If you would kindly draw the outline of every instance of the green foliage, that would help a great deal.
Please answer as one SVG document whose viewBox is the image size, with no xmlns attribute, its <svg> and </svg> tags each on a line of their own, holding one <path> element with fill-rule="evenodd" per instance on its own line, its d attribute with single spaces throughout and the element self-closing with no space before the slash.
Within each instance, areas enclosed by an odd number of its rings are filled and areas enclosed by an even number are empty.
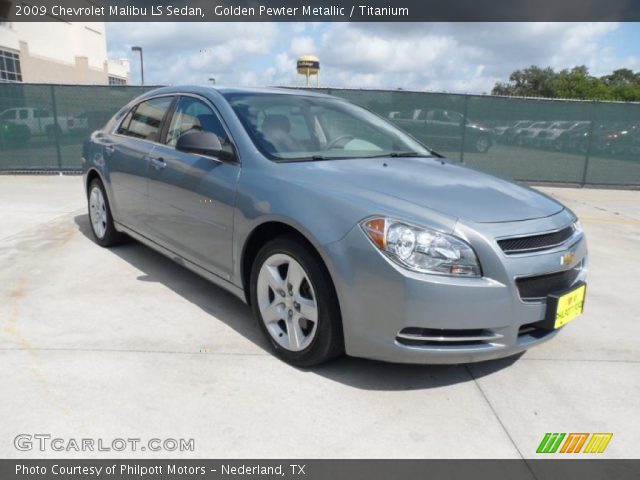
<svg viewBox="0 0 640 480">
<path fill-rule="evenodd" d="M 557 72 L 548 67 L 543 69 L 537 66 L 532 66 L 521 70 L 516 70 L 510 75 L 509 82 L 504 83 L 500 82 L 496 83 L 492 91 L 493 95 L 575 99 L 634 101 L 640 101 L 640 72 L 635 73 L 628 69 L 618 69 L 608 75 L 597 77 L 590 75 L 586 66 L 577 66 L 571 69 L 565 69 Z"/>
</svg>

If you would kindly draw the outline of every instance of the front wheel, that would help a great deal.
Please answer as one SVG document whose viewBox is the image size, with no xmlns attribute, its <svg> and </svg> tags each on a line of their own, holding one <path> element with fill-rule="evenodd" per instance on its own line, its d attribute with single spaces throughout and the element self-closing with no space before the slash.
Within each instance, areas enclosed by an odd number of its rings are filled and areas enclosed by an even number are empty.
<svg viewBox="0 0 640 480">
<path fill-rule="evenodd" d="M 88 191 L 88 207 L 89 217 L 92 233 L 95 240 L 98 244 L 104 247 L 108 247 L 118 244 L 122 239 L 123 235 L 115 229 L 108 199 L 102 182 L 97 177 L 91 181 Z"/>
<path fill-rule="evenodd" d="M 319 256 L 311 248 L 294 236 L 283 236 L 270 241 L 259 251 L 253 266 L 251 276 L 251 301 L 254 314 L 261 328 L 275 353 L 285 361 L 296 366 L 306 367 L 323 363 L 344 353 L 341 318 L 337 299 L 331 279 Z"/>
</svg>

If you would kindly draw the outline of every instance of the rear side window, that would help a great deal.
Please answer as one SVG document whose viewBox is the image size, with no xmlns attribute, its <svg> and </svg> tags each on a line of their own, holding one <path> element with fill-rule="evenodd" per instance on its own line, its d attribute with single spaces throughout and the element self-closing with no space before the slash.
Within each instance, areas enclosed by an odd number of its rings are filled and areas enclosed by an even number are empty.
<svg viewBox="0 0 640 480">
<path fill-rule="evenodd" d="M 442 110 L 434 110 L 430 112 L 429 111 L 429 115 L 433 121 L 446 122 L 450 121 L 450 120 L 447 116 L 446 112 Z"/>
<path fill-rule="evenodd" d="M 141 103 L 126 115 L 118 130 L 119 134 L 147 140 L 155 142 L 159 140 L 160 130 L 163 119 L 172 102 L 173 97 L 161 97 L 146 101 Z"/>
<path fill-rule="evenodd" d="M 127 133 L 130 122 L 133 115 L 134 108 L 127 113 L 121 123 L 120 126 L 117 131 L 118 134 L 126 135 Z"/>
</svg>

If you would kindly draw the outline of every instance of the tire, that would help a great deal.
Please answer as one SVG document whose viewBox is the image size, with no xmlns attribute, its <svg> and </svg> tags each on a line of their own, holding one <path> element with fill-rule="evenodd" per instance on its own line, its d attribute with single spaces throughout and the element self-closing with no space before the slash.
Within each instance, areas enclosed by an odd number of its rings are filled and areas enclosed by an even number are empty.
<svg viewBox="0 0 640 480">
<path fill-rule="evenodd" d="M 473 147 L 476 152 L 481 153 L 486 153 L 490 149 L 491 145 L 491 139 L 485 135 L 481 135 L 476 138 L 473 143 Z"/>
<path fill-rule="evenodd" d="M 90 182 L 87 195 L 89 220 L 92 233 L 95 241 L 103 247 L 110 247 L 116 245 L 122 241 L 124 235 L 115 229 L 108 199 L 104 186 L 98 177 Z"/>
<path fill-rule="evenodd" d="M 285 235 L 276 238 L 264 245 L 258 253 L 252 267 L 250 282 L 250 299 L 255 318 L 275 354 L 289 364 L 300 367 L 308 367 L 321 364 L 344 354 L 344 346 L 341 317 L 336 293 L 328 271 L 315 251 L 294 235 Z M 315 316 L 311 305 L 315 303 Z M 293 289 L 287 288 L 290 283 Z"/>
</svg>

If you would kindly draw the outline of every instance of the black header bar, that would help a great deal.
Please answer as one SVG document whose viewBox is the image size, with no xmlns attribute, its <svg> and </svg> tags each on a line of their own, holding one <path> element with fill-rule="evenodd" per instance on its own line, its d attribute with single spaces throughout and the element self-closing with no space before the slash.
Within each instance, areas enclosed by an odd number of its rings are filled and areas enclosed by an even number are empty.
<svg viewBox="0 0 640 480">
<path fill-rule="evenodd" d="M 381 0 L 139 0 L 0 0 L 0 20 L 16 22 L 60 21 L 159 22 L 203 21 L 208 22 L 238 21 L 243 22 L 335 21 L 340 22 L 416 22 L 439 21 L 466 22 L 495 21 L 640 21 L 640 1 L 632 0 Z"/>
</svg>

